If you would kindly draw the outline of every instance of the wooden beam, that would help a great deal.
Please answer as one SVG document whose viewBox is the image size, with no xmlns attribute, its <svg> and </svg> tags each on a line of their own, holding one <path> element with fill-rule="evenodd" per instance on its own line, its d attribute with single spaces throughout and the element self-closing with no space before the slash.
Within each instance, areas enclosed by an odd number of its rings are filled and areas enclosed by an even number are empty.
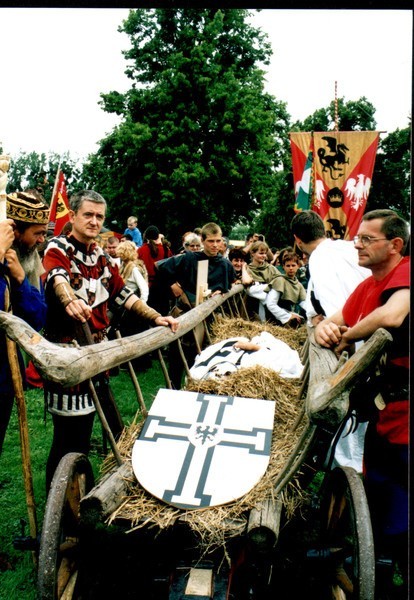
<svg viewBox="0 0 414 600">
<path fill-rule="evenodd" d="M 158 326 L 138 334 L 85 347 L 63 347 L 48 341 L 21 319 L 0 310 L 0 327 L 6 331 L 7 336 L 14 340 L 32 359 L 36 367 L 44 378 L 65 386 L 73 386 L 104 371 L 163 347 L 183 336 L 195 327 L 231 296 L 242 291 L 243 287 L 239 284 L 235 286 L 226 294 L 214 296 L 178 318 L 179 328 L 177 332 L 173 333 L 170 328 Z"/>
</svg>

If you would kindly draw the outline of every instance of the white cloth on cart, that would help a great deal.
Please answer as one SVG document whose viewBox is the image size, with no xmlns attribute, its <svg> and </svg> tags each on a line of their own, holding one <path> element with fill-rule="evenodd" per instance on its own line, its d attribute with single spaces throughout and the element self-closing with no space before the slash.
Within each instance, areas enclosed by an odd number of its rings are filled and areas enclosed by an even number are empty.
<svg viewBox="0 0 414 600">
<path fill-rule="evenodd" d="M 300 378 L 303 368 L 298 352 L 268 332 L 264 331 L 250 340 L 246 337 L 233 337 L 216 343 L 203 350 L 196 358 L 194 364 L 190 370 L 191 377 L 197 380 L 218 378 L 236 371 L 241 368 L 260 366 L 274 370 L 283 378 Z M 259 350 L 252 351 L 233 348 L 237 341 L 249 341 L 260 346 Z"/>
</svg>

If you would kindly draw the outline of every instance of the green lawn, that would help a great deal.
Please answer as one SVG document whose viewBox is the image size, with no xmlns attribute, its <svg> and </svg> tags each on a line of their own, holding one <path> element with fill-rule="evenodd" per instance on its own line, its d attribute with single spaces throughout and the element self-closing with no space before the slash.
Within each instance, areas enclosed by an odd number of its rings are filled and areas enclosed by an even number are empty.
<svg viewBox="0 0 414 600">
<path fill-rule="evenodd" d="M 24 535 L 29 536 L 28 517 L 23 479 L 19 433 L 16 410 L 14 409 L 0 459 L 0 600 L 36 600 L 36 575 L 31 552 L 14 549 L 13 540 L 22 534 L 22 523 L 26 523 Z M 33 482 L 39 533 L 41 529 L 46 498 L 45 485 L 45 467 L 53 432 L 52 422 L 49 414 L 44 419 L 44 408 L 43 391 L 31 389 L 25 393 L 27 408 Z M 126 425 L 130 424 L 134 418 L 138 409 L 136 394 L 129 375 L 126 371 L 120 371 L 119 375 L 111 377 L 111 385 L 122 416 Z M 151 367 L 141 373 L 137 373 L 146 404 L 150 405 L 159 388 L 165 385 L 158 361 L 154 361 Z M 103 457 L 101 424 L 96 416 L 92 441 L 92 449 L 89 457 L 94 470 L 95 479 L 99 479 L 99 467 Z"/>
</svg>

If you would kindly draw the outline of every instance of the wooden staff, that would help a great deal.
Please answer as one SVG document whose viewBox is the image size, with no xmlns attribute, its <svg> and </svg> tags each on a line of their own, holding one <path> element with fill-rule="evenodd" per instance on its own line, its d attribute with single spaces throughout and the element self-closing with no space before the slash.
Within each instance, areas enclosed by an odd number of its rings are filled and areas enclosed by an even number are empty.
<svg viewBox="0 0 414 600">
<path fill-rule="evenodd" d="M 121 465 L 123 461 L 113 434 L 110 428 L 94 385 L 91 378 L 89 380 L 89 390 L 93 399 L 95 406 L 103 428 L 108 439 L 112 450 L 118 464 Z M 81 329 L 88 345 L 93 346 L 94 342 L 90 328 L 88 323 L 86 321 L 81 323 Z M 121 418 L 115 403 L 113 403 L 115 411 L 119 417 L 120 420 Z"/>
<path fill-rule="evenodd" d="M 15 342 L 6 336 L 6 344 L 18 416 L 22 461 L 23 477 L 26 496 L 26 501 L 28 513 L 30 534 L 33 539 L 36 539 L 38 530 L 35 500 L 34 496 L 33 481 L 31 465 L 27 415 L 22 379 L 16 346 Z M 9 168 L 10 160 L 10 156 L 0 155 L 0 221 L 7 219 L 6 203 L 7 172 Z M 32 555 L 35 565 L 37 565 L 37 555 L 33 550 Z M 5 308 L 11 299 L 9 299 L 6 291 L 5 304 Z"/>
</svg>

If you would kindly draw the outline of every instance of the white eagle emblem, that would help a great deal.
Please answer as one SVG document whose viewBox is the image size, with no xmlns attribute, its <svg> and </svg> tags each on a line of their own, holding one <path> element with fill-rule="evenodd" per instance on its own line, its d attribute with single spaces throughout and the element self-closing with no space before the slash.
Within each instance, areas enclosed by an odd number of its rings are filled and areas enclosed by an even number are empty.
<svg viewBox="0 0 414 600">
<path fill-rule="evenodd" d="M 371 179 L 369 177 L 365 177 L 364 174 L 357 174 L 357 180 L 354 178 L 348 178 L 346 185 L 346 194 L 350 201 L 351 208 L 358 210 L 363 204 L 367 200 L 371 183 Z"/>
<path fill-rule="evenodd" d="M 325 189 L 323 181 L 319 179 L 317 179 L 315 183 L 315 206 L 320 209 L 323 199 L 324 199 L 324 195 Z"/>
</svg>

